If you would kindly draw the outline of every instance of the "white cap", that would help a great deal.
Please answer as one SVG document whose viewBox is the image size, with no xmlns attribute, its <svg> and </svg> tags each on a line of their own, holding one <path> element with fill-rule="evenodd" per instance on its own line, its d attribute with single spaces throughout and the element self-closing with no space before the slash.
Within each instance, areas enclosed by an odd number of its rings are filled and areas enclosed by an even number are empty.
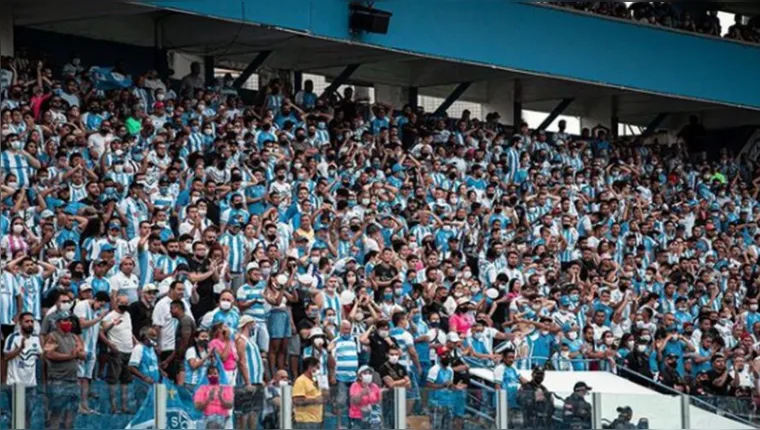
<svg viewBox="0 0 760 430">
<path fill-rule="evenodd" d="M 158 289 L 158 288 L 155 284 L 151 283 L 148 283 L 143 286 L 142 291 L 157 291 Z"/>
<path fill-rule="evenodd" d="M 315 285 L 317 281 L 315 277 L 309 274 L 299 274 L 301 275 L 297 275 L 297 281 L 301 284 L 310 286 L 314 286 Z"/>
<path fill-rule="evenodd" d="M 288 251 L 287 254 L 288 257 L 292 257 L 297 259 L 300 257 L 297 249 L 292 249 Z"/>
<path fill-rule="evenodd" d="M 250 262 L 246 267 L 246 272 L 247 272 L 254 269 L 259 269 L 259 266 L 257 262 Z"/>
<path fill-rule="evenodd" d="M 250 323 L 255 321 L 253 317 L 249 315 L 243 315 L 239 320 L 237 327 L 239 329 Z"/>
<path fill-rule="evenodd" d="M 459 336 L 456 332 L 449 332 L 447 336 L 447 341 L 450 342 L 460 342 L 461 340 Z"/>
<path fill-rule="evenodd" d="M 84 283 L 80 285 L 79 288 L 80 291 L 92 290 L 92 286 L 91 285 L 87 283 Z"/>
<path fill-rule="evenodd" d="M 491 299 L 497 299 L 499 295 L 499 291 L 497 289 L 493 288 L 490 288 L 486 290 L 486 296 Z"/>
</svg>

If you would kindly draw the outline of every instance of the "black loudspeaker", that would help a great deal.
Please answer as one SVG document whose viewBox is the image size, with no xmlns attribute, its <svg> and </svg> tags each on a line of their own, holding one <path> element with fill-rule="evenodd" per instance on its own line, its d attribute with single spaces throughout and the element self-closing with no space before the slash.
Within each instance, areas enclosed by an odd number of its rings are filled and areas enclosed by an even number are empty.
<svg viewBox="0 0 760 430">
<path fill-rule="evenodd" d="M 350 28 L 354 31 L 363 31 L 373 33 L 386 34 L 388 29 L 391 13 L 358 4 L 353 3 L 349 6 L 351 11 L 350 20 Z"/>
</svg>

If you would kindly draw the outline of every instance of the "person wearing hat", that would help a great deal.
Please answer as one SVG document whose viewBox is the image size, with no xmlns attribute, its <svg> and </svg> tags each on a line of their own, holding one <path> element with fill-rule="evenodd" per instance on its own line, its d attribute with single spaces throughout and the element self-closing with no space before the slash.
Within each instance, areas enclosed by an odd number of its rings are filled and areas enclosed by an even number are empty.
<svg viewBox="0 0 760 430">
<path fill-rule="evenodd" d="M 544 429 L 553 427 L 554 400 L 554 396 L 543 384 L 545 376 L 544 368 L 540 367 L 534 367 L 532 371 L 532 379 L 522 385 L 518 391 L 518 402 L 522 411 L 524 419 L 524 428 L 531 429 Z"/>
<path fill-rule="evenodd" d="M 311 329 L 309 334 L 307 347 L 306 345 L 303 350 L 302 358 L 312 357 L 318 360 L 321 366 L 320 371 L 317 378 L 317 382 L 320 388 L 325 390 L 329 389 L 328 373 L 329 371 L 328 364 L 329 358 L 329 354 L 327 350 L 326 337 L 322 329 L 318 326 Z"/>
<path fill-rule="evenodd" d="M 155 284 L 149 283 L 144 285 L 140 293 L 140 300 L 137 301 L 130 304 L 128 310 L 132 320 L 133 330 L 133 334 L 136 338 L 143 327 L 151 325 L 151 316 L 155 305 L 158 288 Z"/>
<path fill-rule="evenodd" d="M 235 392 L 235 404 L 237 427 L 241 429 L 247 428 L 252 429 L 256 428 L 259 409 L 263 401 L 263 393 L 262 386 L 264 378 L 265 366 L 254 334 L 258 324 L 252 316 L 244 314 L 238 321 L 238 332 L 235 337 L 235 343 L 238 359 L 238 375 Z"/>
<path fill-rule="evenodd" d="M 377 384 L 373 382 L 373 369 L 366 365 L 359 368 L 354 381 L 349 388 L 350 403 L 348 414 L 352 428 L 370 429 L 381 428 L 382 415 L 380 407 L 381 393 L 380 388 Z"/>
<path fill-rule="evenodd" d="M 44 426 L 50 428 L 72 428 L 77 408 L 79 404 L 79 391 L 77 384 L 78 360 L 85 360 L 86 354 L 82 342 L 78 336 L 73 333 L 74 325 L 70 312 L 58 312 L 50 316 L 55 329 L 45 336 L 43 355 L 46 361 L 49 407 L 49 422 Z"/>
<path fill-rule="evenodd" d="M 611 423 L 609 428 L 614 429 L 628 430 L 637 428 L 638 427 L 631 422 L 633 414 L 631 406 L 622 406 L 617 408 L 618 416 L 615 420 Z"/>
<path fill-rule="evenodd" d="M 584 382 L 580 381 L 575 384 L 573 389 L 573 393 L 565 399 L 563 407 L 563 422 L 564 428 L 571 430 L 592 429 L 592 405 L 585 400 L 586 395 L 593 389 Z"/>
</svg>

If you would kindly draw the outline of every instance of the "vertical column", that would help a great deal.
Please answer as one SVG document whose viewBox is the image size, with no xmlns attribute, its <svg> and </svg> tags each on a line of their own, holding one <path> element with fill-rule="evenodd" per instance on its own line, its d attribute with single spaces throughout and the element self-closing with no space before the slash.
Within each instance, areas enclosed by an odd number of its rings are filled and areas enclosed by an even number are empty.
<svg viewBox="0 0 760 430">
<path fill-rule="evenodd" d="M 280 386 L 280 400 L 281 404 L 280 409 L 280 429 L 284 429 L 289 430 L 293 428 L 292 420 L 293 416 L 292 391 L 292 386 L 288 385 Z"/>
<path fill-rule="evenodd" d="M 523 120 L 522 113 L 522 84 L 521 80 L 517 79 L 514 82 L 513 114 L 513 118 L 512 123 L 515 128 L 519 127 Z"/>
<path fill-rule="evenodd" d="M 681 395 L 681 429 L 687 430 L 692 428 L 690 421 L 690 396 L 686 395 Z"/>
<path fill-rule="evenodd" d="M 214 74 L 215 62 L 213 56 L 204 56 L 204 76 L 205 86 L 209 87 L 213 86 L 215 81 Z"/>
<path fill-rule="evenodd" d="M 154 384 L 155 426 L 156 429 L 167 429 L 167 387 L 163 384 Z"/>
<path fill-rule="evenodd" d="M 0 56 L 14 56 L 14 27 L 13 6 L 13 2 L 9 1 L 0 1 Z"/>
<path fill-rule="evenodd" d="M 300 71 L 294 71 L 292 75 L 293 77 L 293 82 L 294 94 L 296 94 L 302 90 L 303 88 L 303 73 Z"/>
<path fill-rule="evenodd" d="M 592 429 L 602 429 L 602 394 L 596 392 L 592 394 Z"/>
<path fill-rule="evenodd" d="M 418 87 L 414 86 L 415 87 L 409 87 L 408 90 L 408 103 L 413 110 L 415 110 L 418 106 L 418 95 L 419 97 Z"/>
<path fill-rule="evenodd" d="M 618 96 L 614 95 L 613 94 L 611 102 L 611 115 L 610 124 L 611 134 L 613 138 L 618 138 L 619 119 L 618 115 L 619 109 L 619 103 Z"/>
<path fill-rule="evenodd" d="M 395 387 L 394 390 L 394 409 L 395 425 L 394 429 L 401 430 L 406 430 L 407 413 L 406 408 L 406 389 L 403 387 Z"/>
<path fill-rule="evenodd" d="M 507 391 L 502 389 L 497 391 L 497 409 L 496 424 L 496 428 L 500 430 L 506 430 L 509 428 L 508 423 L 509 423 L 508 414 L 508 400 Z"/>
<path fill-rule="evenodd" d="M 22 384 L 16 384 L 11 388 L 13 389 L 12 396 L 12 401 L 13 405 L 12 410 L 12 428 L 15 430 L 27 429 L 26 416 L 26 387 Z"/>
</svg>

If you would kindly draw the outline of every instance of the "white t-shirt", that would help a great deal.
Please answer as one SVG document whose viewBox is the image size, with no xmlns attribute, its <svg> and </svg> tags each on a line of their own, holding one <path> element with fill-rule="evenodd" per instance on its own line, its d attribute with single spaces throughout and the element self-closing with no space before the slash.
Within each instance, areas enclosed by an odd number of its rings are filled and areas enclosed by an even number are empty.
<svg viewBox="0 0 760 430">
<path fill-rule="evenodd" d="M 40 355 L 42 354 L 42 349 L 38 335 L 31 334 L 26 340 L 25 346 L 20 354 L 8 362 L 7 369 L 7 385 L 19 384 L 26 386 L 37 386 L 36 369 L 36 365 Z M 14 350 L 20 346 L 24 338 L 20 333 L 13 333 L 6 339 L 3 351 L 6 354 Z"/>
<path fill-rule="evenodd" d="M 128 276 L 120 271 L 118 273 L 112 276 L 108 279 L 111 289 L 111 293 L 118 295 L 119 291 L 121 290 L 137 290 L 139 285 L 139 280 L 135 274 L 130 275 Z M 124 293 L 128 294 L 128 292 L 124 291 Z"/>
<path fill-rule="evenodd" d="M 132 335 L 132 326 L 130 314 L 127 312 L 120 314 L 115 311 L 110 311 L 102 321 L 102 326 L 109 326 L 120 318 L 121 319 L 120 323 L 113 325 L 106 333 L 106 338 L 115 345 L 120 353 L 131 353 L 133 348 Z"/>
<path fill-rule="evenodd" d="M 152 325 L 160 327 L 160 331 L 158 343 L 160 352 L 170 351 L 174 351 L 176 346 L 176 333 L 178 322 L 176 319 L 171 316 L 170 307 L 172 300 L 170 297 L 166 296 L 158 301 L 153 311 L 152 321 Z"/>
</svg>

